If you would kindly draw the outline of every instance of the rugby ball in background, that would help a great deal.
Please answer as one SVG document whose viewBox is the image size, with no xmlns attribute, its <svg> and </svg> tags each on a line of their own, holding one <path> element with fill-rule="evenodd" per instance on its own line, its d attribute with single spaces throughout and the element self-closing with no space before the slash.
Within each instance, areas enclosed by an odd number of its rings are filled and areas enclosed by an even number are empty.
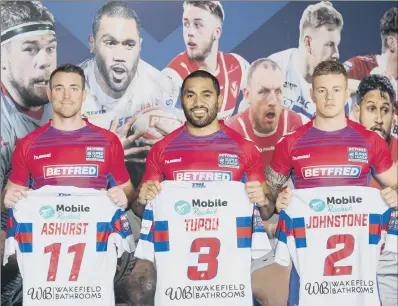
<svg viewBox="0 0 398 306">
<path fill-rule="evenodd" d="M 136 120 L 131 127 L 132 133 L 144 133 L 144 135 L 135 141 L 137 146 L 144 145 L 146 141 L 151 140 L 157 140 L 168 134 L 170 132 L 182 126 L 182 122 L 178 120 L 178 117 L 172 113 L 167 112 L 159 107 L 151 107 L 143 110 L 136 115 Z M 158 125 L 162 126 L 168 133 L 164 132 L 156 127 Z"/>
</svg>

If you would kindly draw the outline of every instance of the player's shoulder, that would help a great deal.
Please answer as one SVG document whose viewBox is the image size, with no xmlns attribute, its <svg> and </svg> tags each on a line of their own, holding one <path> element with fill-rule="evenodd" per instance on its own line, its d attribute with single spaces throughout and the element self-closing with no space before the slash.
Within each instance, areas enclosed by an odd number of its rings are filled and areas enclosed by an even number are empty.
<svg viewBox="0 0 398 306">
<path fill-rule="evenodd" d="M 169 63 L 166 67 L 167 68 L 175 69 L 176 68 L 182 64 L 180 63 L 182 63 L 186 62 L 187 58 L 186 53 L 186 51 L 184 51 L 175 56 Z"/>
<path fill-rule="evenodd" d="M 255 146 L 254 142 L 246 138 L 240 133 L 223 122 L 221 124 L 222 131 L 233 141 L 244 151 L 249 151 Z"/>
<path fill-rule="evenodd" d="M 343 63 L 347 72 L 348 72 L 353 68 L 359 65 L 365 65 L 365 66 L 370 64 L 372 65 L 377 64 L 377 55 L 359 55 L 350 58 Z"/>
<path fill-rule="evenodd" d="M 287 117 L 290 121 L 290 119 L 299 120 L 301 121 L 302 120 L 300 114 L 299 114 L 296 112 L 290 109 L 285 108 L 284 107 L 282 111 L 284 115 L 285 113 Z"/>
<path fill-rule="evenodd" d="M 17 146 L 26 148 L 30 146 L 40 135 L 47 131 L 47 130 L 50 126 L 50 122 L 48 122 L 48 123 L 40 127 L 29 133 L 25 136 L 18 140 L 17 145 Z"/>
<path fill-rule="evenodd" d="M 229 64 L 233 64 L 232 61 L 238 61 L 239 64 L 244 68 L 245 68 L 249 65 L 248 61 L 241 56 L 241 55 L 234 53 L 224 53 L 220 51 L 218 51 L 219 55 L 223 56 L 225 60 L 225 64 L 228 66 Z"/>
<path fill-rule="evenodd" d="M 85 119 L 91 129 L 92 130 L 103 135 L 109 142 L 111 144 L 119 143 L 120 141 L 117 135 L 114 133 L 106 129 L 93 124 L 87 119 Z"/>
<path fill-rule="evenodd" d="M 384 138 L 374 131 L 368 129 L 361 124 L 352 120 L 348 119 L 347 122 L 348 126 L 350 127 L 355 131 L 364 137 L 368 142 L 373 143 L 374 143 L 380 140 L 384 140 Z"/>
<path fill-rule="evenodd" d="M 268 56 L 268 58 L 277 62 L 280 61 L 285 61 L 290 60 L 290 59 L 297 50 L 297 48 L 288 48 L 290 49 L 283 50 L 272 54 Z"/>
<path fill-rule="evenodd" d="M 171 142 L 179 135 L 185 130 L 185 126 L 183 125 L 162 138 L 162 139 L 154 144 L 151 150 L 153 150 L 157 153 L 161 153 L 167 145 Z"/>
<path fill-rule="evenodd" d="M 311 119 L 310 121 L 294 130 L 294 131 L 289 132 L 282 137 L 278 142 L 278 145 L 285 145 L 289 147 L 290 147 L 299 139 L 309 131 L 313 126 L 313 122 Z"/>
</svg>

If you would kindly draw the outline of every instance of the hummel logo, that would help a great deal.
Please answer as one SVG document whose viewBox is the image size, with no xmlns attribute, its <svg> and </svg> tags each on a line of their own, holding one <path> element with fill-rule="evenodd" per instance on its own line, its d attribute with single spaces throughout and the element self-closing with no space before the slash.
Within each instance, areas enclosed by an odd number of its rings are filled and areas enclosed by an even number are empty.
<svg viewBox="0 0 398 306">
<path fill-rule="evenodd" d="M 37 155 L 39 156 L 35 155 L 34 156 L 35 161 L 37 159 L 47 158 L 51 157 L 51 153 L 46 153 L 48 154 Z"/>
<path fill-rule="evenodd" d="M 303 155 L 295 157 L 296 156 L 293 156 L 293 160 L 306 159 L 310 158 L 310 154 L 306 154 L 308 155 Z"/>
<path fill-rule="evenodd" d="M 183 161 L 182 160 L 181 156 L 180 158 L 177 159 L 165 160 L 165 164 L 176 163 Z"/>
</svg>

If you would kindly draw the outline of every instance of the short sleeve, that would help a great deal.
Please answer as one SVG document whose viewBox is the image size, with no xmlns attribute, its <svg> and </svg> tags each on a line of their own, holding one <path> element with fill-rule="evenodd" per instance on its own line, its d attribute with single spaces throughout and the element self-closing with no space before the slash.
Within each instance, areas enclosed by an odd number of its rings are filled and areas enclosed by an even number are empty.
<svg viewBox="0 0 398 306">
<path fill-rule="evenodd" d="M 254 181 L 265 182 L 264 170 L 262 166 L 262 162 L 261 155 L 259 151 L 253 142 L 247 141 L 247 147 L 246 152 L 247 156 L 245 168 L 245 172 L 249 181 Z"/>
<path fill-rule="evenodd" d="M 160 157 L 159 159 L 160 152 L 159 148 L 158 143 L 152 147 L 148 153 L 146 161 L 146 167 L 144 175 L 142 182 L 146 182 L 150 180 L 157 181 L 162 181 L 163 175 L 163 173 L 160 167 Z"/>
<path fill-rule="evenodd" d="M 110 183 L 111 187 L 124 184 L 130 179 L 124 160 L 124 151 L 122 146 L 119 140 L 116 135 L 110 139 L 111 143 L 111 152 L 112 160 L 110 161 L 112 165 L 110 168 L 111 170 L 111 174 Z"/>
<path fill-rule="evenodd" d="M 27 157 L 25 153 L 27 145 L 25 141 L 18 142 L 12 155 L 11 164 L 11 171 L 9 179 L 11 182 L 17 185 L 30 187 L 29 182 L 30 174 L 27 163 Z"/>
<path fill-rule="evenodd" d="M 387 143 L 382 137 L 375 133 L 373 136 L 373 143 L 374 157 L 371 165 L 375 173 L 373 174 L 380 174 L 390 169 L 393 165 L 393 163 L 391 151 Z"/>
<path fill-rule="evenodd" d="M 153 203 L 149 202 L 146 206 L 143 215 L 141 231 L 135 255 L 138 258 L 148 260 L 152 262 L 156 261 L 155 260 L 155 252 L 153 240 L 154 230 L 153 226 L 154 224 L 154 218 Z"/>
<path fill-rule="evenodd" d="M 270 168 L 277 173 L 284 176 L 288 176 L 290 174 L 292 166 L 289 152 L 287 139 L 284 136 L 277 144 L 274 151 L 271 163 L 270 164 Z"/>
<path fill-rule="evenodd" d="M 111 222 L 111 225 L 113 233 L 110 238 L 117 248 L 117 254 L 120 258 L 124 252 L 132 253 L 135 249 L 135 242 L 131 227 L 126 213 L 122 209 L 118 209 L 115 213 L 113 218 Z"/>
</svg>

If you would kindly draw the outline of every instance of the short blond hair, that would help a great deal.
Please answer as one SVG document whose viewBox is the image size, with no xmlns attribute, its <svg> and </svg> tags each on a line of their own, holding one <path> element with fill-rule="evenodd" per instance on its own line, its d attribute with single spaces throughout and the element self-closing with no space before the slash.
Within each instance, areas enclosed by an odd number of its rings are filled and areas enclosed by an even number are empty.
<svg viewBox="0 0 398 306">
<path fill-rule="evenodd" d="M 332 3 L 328 1 L 323 1 L 316 4 L 310 5 L 305 9 L 303 13 L 301 18 L 299 27 L 300 33 L 300 38 L 302 38 L 304 31 L 308 28 L 316 29 L 325 26 L 329 28 L 336 29 L 341 29 L 344 23 L 342 15 L 334 8 Z"/>
</svg>

